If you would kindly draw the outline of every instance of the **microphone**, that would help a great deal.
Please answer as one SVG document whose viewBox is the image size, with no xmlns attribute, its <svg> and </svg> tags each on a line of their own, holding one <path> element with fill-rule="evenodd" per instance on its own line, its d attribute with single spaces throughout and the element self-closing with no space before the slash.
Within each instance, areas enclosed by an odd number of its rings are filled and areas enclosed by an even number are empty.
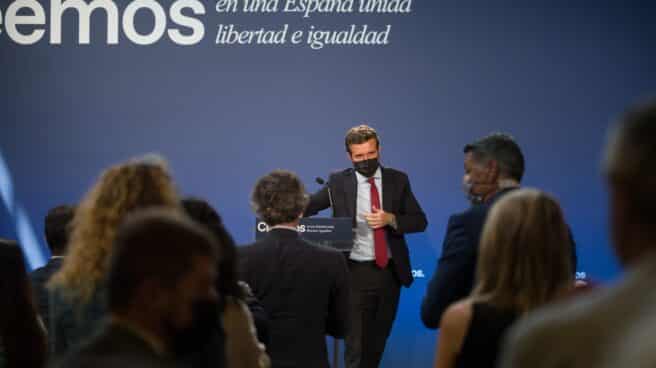
<svg viewBox="0 0 656 368">
<path fill-rule="evenodd" d="M 320 177 L 316 177 L 315 180 L 319 185 L 325 185 L 327 189 L 329 198 L 329 202 L 330 206 L 333 211 L 333 215 L 334 214 L 334 210 L 332 197 L 331 190 L 329 185 L 324 179 Z"/>
</svg>

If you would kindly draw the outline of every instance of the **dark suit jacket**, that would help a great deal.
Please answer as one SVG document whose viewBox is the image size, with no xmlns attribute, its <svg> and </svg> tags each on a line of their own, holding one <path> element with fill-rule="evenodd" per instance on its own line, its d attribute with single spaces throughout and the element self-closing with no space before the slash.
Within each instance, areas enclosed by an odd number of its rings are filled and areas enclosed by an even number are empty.
<svg viewBox="0 0 656 368">
<path fill-rule="evenodd" d="M 490 200 L 484 204 L 474 205 L 464 212 L 452 215 L 449 219 L 445 236 L 442 247 L 442 253 L 438 261 L 436 269 L 428 285 L 421 307 L 421 317 L 425 326 L 429 328 L 438 328 L 443 313 L 452 303 L 468 296 L 473 290 L 479 243 L 485 221 L 489 210 L 496 201 L 513 189 L 506 189 L 498 193 Z M 570 231 L 570 239 L 572 243 L 572 256 L 574 269 L 576 265 L 576 255 L 575 244 Z"/>
<path fill-rule="evenodd" d="M 299 238 L 296 231 L 283 229 L 273 229 L 266 237 L 249 246 L 239 248 L 240 254 L 241 278 L 250 285 L 254 294 L 260 301 L 269 314 L 269 335 L 270 341 L 267 350 L 271 358 L 273 367 L 329 367 L 325 337 L 326 333 L 339 338 L 345 336 L 348 318 L 348 271 L 344 257 L 337 250 L 313 245 Z"/>
<path fill-rule="evenodd" d="M 403 234 L 424 231 L 427 225 L 426 217 L 411 189 L 407 175 L 397 170 L 381 167 L 382 175 L 383 198 L 382 209 L 386 212 L 393 213 L 396 217 L 396 221 L 398 226 L 396 230 L 389 226 L 385 228 L 387 239 L 396 273 L 402 285 L 409 287 L 413 280 L 408 248 Z M 328 187 L 330 188 L 333 204 L 333 217 L 351 217 L 355 228 L 357 193 L 357 181 L 355 172 L 352 168 L 331 174 L 327 185 L 323 189 L 311 196 L 310 202 L 305 212 L 305 216 L 311 216 L 330 206 Z"/>
<path fill-rule="evenodd" d="M 46 288 L 46 284 L 54 273 L 58 271 L 61 266 L 63 259 L 61 258 L 51 258 L 45 266 L 35 269 L 30 275 L 31 280 L 36 303 L 37 303 L 39 313 L 46 327 L 50 327 L 49 320 L 49 294 Z"/>
<path fill-rule="evenodd" d="M 175 367 L 174 363 L 170 360 L 157 354 L 148 343 L 128 329 L 119 325 L 109 324 L 102 329 L 100 333 L 68 354 L 57 366 L 61 368 L 94 368 L 101 367 L 126 368 L 141 367 L 145 368 L 166 367 Z"/>
</svg>

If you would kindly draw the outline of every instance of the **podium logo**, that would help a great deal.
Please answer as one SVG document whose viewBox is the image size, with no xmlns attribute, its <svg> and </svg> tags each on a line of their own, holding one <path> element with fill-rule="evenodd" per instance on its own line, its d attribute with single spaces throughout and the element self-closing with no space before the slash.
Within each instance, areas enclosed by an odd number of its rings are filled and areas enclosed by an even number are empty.
<svg viewBox="0 0 656 368">
<path fill-rule="evenodd" d="M 270 231 L 270 227 L 264 222 L 261 221 L 257 223 L 257 231 L 261 233 L 264 232 L 268 232 Z M 305 224 L 301 224 L 297 226 L 297 231 L 301 233 L 306 232 L 306 226 Z"/>
<path fill-rule="evenodd" d="M 156 43 L 166 34 L 170 40 L 176 44 L 186 46 L 196 44 L 202 40 L 205 34 L 204 25 L 196 16 L 205 15 L 205 6 L 198 0 L 179 0 L 172 2 L 167 12 L 157 0 L 133 0 L 125 8 L 121 15 L 115 1 L 109 0 L 50 0 L 49 29 L 49 43 L 55 45 L 61 44 L 62 18 L 65 14 L 76 13 L 78 21 L 78 44 L 90 44 L 91 17 L 97 13 L 105 15 L 107 22 L 106 43 L 112 45 L 119 44 L 119 23 L 126 38 L 133 43 L 139 45 L 150 45 Z M 16 0 L 4 10 L 0 9 L 0 35 L 4 34 L 15 43 L 22 45 L 29 45 L 39 42 L 44 36 L 47 28 L 46 13 L 43 6 L 36 0 Z M 138 12 L 152 16 L 154 20 L 153 29 L 140 34 L 135 27 L 135 17 Z"/>
<path fill-rule="evenodd" d="M 268 225 L 264 222 L 258 222 L 257 227 L 257 231 L 260 232 L 268 232 L 269 230 L 269 229 Z"/>
</svg>

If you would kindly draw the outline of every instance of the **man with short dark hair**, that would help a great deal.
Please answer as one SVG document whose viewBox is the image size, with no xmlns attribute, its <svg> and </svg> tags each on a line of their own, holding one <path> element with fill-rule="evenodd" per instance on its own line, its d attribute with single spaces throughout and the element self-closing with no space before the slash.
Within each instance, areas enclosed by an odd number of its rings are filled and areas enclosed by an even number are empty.
<svg viewBox="0 0 656 368">
<path fill-rule="evenodd" d="M 656 160 L 656 99 L 647 104 L 635 107 L 628 112 L 608 140 L 604 168 L 609 190 L 609 220 L 612 238 L 617 257 L 628 273 L 618 284 L 605 290 L 550 307 L 529 316 L 517 324 L 508 336 L 500 367 L 507 368 L 572 368 L 576 367 L 633 368 L 646 368 L 656 366 L 656 346 L 652 335 L 656 327 L 656 293 L 653 286 L 656 274 L 656 173 L 654 169 Z"/>
<path fill-rule="evenodd" d="M 367 125 L 352 127 L 346 134 L 345 145 L 347 156 L 353 167 L 330 175 L 327 185 L 312 196 L 305 215 L 310 216 L 332 206 L 334 217 L 352 217 L 355 235 L 353 248 L 348 256 L 350 276 L 351 302 L 349 332 L 346 338 L 345 360 L 347 368 L 361 368 L 378 367 L 384 352 L 387 339 L 391 332 L 399 301 L 401 285 L 409 287 L 413 281 L 408 247 L 405 238 L 405 234 L 425 231 L 427 219 L 412 191 L 408 177 L 405 173 L 380 165 L 380 140 L 376 131 Z"/>
<path fill-rule="evenodd" d="M 463 188 L 472 206 L 464 212 L 452 215 L 449 219 L 441 255 L 432 278 L 429 283 L 421 307 L 421 317 L 425 327 L 438 328 L 443 313 L 450 304 L 469 295 L 473 286 L 479 241 L 486 216 L 493 203 L 511 190 L 519 187 L 524 173 L 524 158 L 519 145 L 508 134 L 494 133 L 464 146 L 464 165 Z"/>
<path fill-rule="evenodd" d="M 325 336 L 343 337 L 346 333 L 348 316 L 348 279 L 346 262 L 339 252 L 331 248 L 316 246 L 301 239 L 298 234 L 297 227 L 308 200 L 303 184 L 295 174 L 288 171 L 276 170 L 258 180 L 250 197 L 254 212 L 270 227 L 267 236 L 251 245 L 239 248 L 240 254 L 242 279 L 250 285 L 255 296 L 259 299 L 269 315 L 269 329 L 270 343 L 267 348 L 273 367 L 329 368 Z"/>
<path fill-rule="evenodd" d="M 45 218 L 44 225 L 45 238 L 51 253 L 51 256 L 47 264 L 32 271 L 30 275 L 36 302 L 38 306 L 39 313 L 43 321 L 46 328 L 49 328 L 49 295 L 45 285 L 53 274 L 58 271 L 61 266 L 70 234 L 70 226 L 74 217 L 75 207 L 68 205 L 60 205 L 49 210 Z"/>
<path fill-rule="evenodd" d="M 524 158 L 520 148 L 511 136 L 500 133 L 493 133 L 477 141 L 466 145 L 463 150 L 465 155 L 464 161 L 465 171 L 463 182 L 467 194 L 474 203 L 481 203 L 490 202 L 490 199 L 498 193 L 510 188 L 515 188 L 519 187 L 525 168 Z"/>
<path fill-rule="evenodd" d="M 134 367 L 165 367 L 173 365 L 172 358 L 193 352 L 207 339 L 218 320 L 217 296 L 214 285 L 216 275 L 217 247 L 212 237 L 207 231 L 176 212 L 168 210 L 146 210 L 133 216 L 119 229 L 114 247 L 108 279 L 108 300 L 110 315 L 106 324 L 99 334 L 67 356 L 60 367 L 107 367 L 111 366 Z"/>
</svg>

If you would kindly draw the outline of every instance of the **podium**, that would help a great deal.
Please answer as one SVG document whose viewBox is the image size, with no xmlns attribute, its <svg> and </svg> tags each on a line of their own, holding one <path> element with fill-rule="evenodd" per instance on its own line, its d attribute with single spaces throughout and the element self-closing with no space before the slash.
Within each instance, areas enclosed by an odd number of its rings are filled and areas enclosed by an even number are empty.
<svg viewBox="0 0 656 368">
<path fill-rule="evenodd" d="M 353 247 L 353 221 L 351 217 L 319 218 L 302 218 L 297 228 L 300 238 L 317 245 L 330 247 L 343 252 L 350 252 Z M 261 220 L 256 219 L 255 224 L 255 238 L 258 240 L 266 236 L 269 229 L 268 225 Z M 333 368 L 339 368 L 339 351 L 338 338 L 333 339 Z"/>
<path fill-rule="evenodd" d="M 348 217 L 340 217 L 336 218 L 302 218 L 297 228 L 300 238 L 317 245 L 330 247 L 343 252 L 350 252 L 353 246 L 353 239 L 352 218 Z M 258 240 L 266 236 L 269 229 L 268 224 L 256 218 L 255 229 L 255 239 Z"/>
</svg>

